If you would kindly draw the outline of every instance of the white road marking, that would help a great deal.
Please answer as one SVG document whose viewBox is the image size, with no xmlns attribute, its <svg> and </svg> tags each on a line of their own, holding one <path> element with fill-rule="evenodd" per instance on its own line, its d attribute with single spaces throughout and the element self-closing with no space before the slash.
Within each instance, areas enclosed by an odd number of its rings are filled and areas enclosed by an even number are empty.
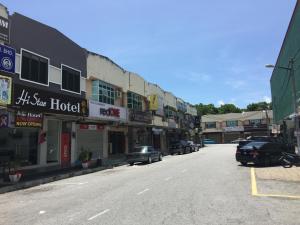
<svg viewBox="0 0 300 225">
<path fill-rule="evenodd" d="M 107 209 L 89 218 L 88 220 L 92 220 L 95 219 L 95 218 L 100 216 L 110 211 L 110 209 Z"/>
<path fill-rule="evenodd" d="M 39 212 L 40 215 L 46 213 L 46 211 L 42 211 L 44 210 L 40 211 Z"/>
<path fill-rule="evenodd" d="M 137 193 L 137 195 L 140 195 L 150 190 L 151 189 L 146 188 L 148 189 L 146 189 L 142 191 Z"/>
<path fill-rule="evenodd" d="M 164 179 L 166 180 L 164 181 L 170 181 L 168 180 L 172 179 L 172 177 L 168 177 Z"/>
<path fill-rule="evenodd" d="M 184 173 L 187 172 L 187 169 L 184 169 L 180 172 Z"/>
<path fill-rule="evenodd" d="M 62 185 L 60 186 L 67 185 L 81 185 L 88 184 L 88 182 L 80 182 L 76 183 L 59 183 L 47 184 L 51 186 L 51 185 L 55 186 L 59 186 Z"/>
</svg>

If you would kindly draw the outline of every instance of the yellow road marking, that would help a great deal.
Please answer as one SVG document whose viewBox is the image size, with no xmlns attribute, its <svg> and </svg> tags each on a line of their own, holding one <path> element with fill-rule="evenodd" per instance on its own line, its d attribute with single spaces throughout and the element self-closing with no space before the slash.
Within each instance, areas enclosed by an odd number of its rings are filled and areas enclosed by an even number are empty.
<svg viewBox="0 0 300 225">
<path fill-rule="evenodd" d="M 252 191 L 252 195 L 254 195 L 254 196 L 258 194 L 257 190 L 257 186 L 255 174 L 254 168 L 252 166 L 251 171 L 251 179 Z"/>
<path fill-rule="evenodd" d="M 251 171 L 251 182 L 252 194 L 253 196 L 264 197 L 270 197 L 283 198 L 296 199 L 300 199 L 300 196 L 287 195 L 273 194 L 262 194 L 258 193 L 257 189 L 257 185 L 255 173 L 255 170 L 252 166 Z"/>
</svg>

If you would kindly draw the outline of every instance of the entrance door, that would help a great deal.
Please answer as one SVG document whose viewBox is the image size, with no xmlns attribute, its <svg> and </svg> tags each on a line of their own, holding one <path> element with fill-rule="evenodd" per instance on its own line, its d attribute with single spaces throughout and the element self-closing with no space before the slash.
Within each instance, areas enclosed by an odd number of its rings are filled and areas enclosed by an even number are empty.
<svg viewBox="0 0 300 225">
<path fill-rule="evenodd" d="M 160 135 L 158 134 L 153 134 L 153 145 L 154 149 L 160 149 L 161 147 Z"/>
<path fill-rule="evenodd" d="M 111 149 L 110 154 L 120 154 L 125 153 L 125 137 L 124 132 L 109 132 L 109 142 L 111 146 Z"/>
</svg>

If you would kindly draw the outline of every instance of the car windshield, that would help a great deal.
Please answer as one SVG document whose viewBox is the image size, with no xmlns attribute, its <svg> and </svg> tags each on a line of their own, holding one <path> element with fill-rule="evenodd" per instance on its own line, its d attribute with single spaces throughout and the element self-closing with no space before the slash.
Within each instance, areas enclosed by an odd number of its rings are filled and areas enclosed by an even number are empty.
<svg viewBox="0 0 300 225">
<path fill-rule="evenodd" d="M 146 153 L 148 150 L 147 146 L 139 146 L 141 147 L 136 147 L 134 148 L 134 152 Z"/>
<path fill-rule="evenodd" d="M 243 149 L 253 149 L 253 147 L 256 147 L 257 149 L 261 148 L 265 143 L 266 145 L 266 142 L 251 142 L 249 143 L 244 146 L 243 145 Z"/>
</svg>

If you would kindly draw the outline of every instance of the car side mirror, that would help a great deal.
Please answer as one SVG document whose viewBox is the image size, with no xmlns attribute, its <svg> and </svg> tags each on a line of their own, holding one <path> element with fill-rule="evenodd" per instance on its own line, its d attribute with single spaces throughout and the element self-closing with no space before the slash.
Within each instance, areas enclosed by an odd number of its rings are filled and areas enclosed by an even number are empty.
<svg viewBox="0 0 300 225">
<path fill-rule="evenodd" d="M 253 146 L 253 150 L 257 150 L 256 146 Z"/>
</svg>

